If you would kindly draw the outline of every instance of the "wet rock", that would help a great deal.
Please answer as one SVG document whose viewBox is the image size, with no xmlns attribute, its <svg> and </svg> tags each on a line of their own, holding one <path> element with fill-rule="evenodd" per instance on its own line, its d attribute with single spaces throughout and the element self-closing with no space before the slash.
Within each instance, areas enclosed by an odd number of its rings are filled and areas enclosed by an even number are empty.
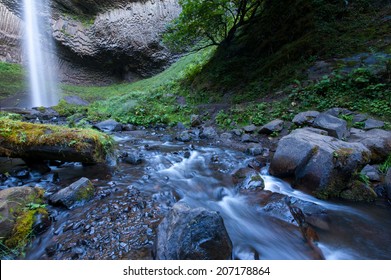
<svg viewBox="0 0 391 280">
<path fill-rule="evenodd" d="M 367 148 L 371 151 L 371 161 L 374 163 L 380 163 L 384 161 L 388 156 L 391 150 L 391 132 L 389 131 L 378 129 L 373 129 L 369 131 L 364 131 L 359 129 L 351 128 L 351 137 L 349 138 L 349 142 L 356 142 L 361 143 Z"/>
<path fill-rule="evenodd" d="M 236 129 L 232 130 L 232 133 L 237 136 L 241 136 L 243 134 L 243 130 L 241 129 Z"/>
<path fill-rule="evenodd" d="M 175 138 L 179 141 L 186 142 L 190 142 L 192 139 L 193 138 L 189 131 L 183 131 Z"/>
<path fill-rule="evenodd" d="M 257 140 L 253 138 L 250 134 L 243 134 L 241 137 L 241 142 L 246 143 L 251 143 L 258 142 Z"/>
<path fill-rule="evenodd" d="M 28 168 L 20 168 L 12 171 L 12 176 L 17 178 L 18 179 L 28 179 L 30 176 L 30 170 L 29 172 Z"/>
<path fill-rule="evenodd" d="M 257 127 L 253 124 L 243 127 L 243 131 L 246 133 L 254 133 L 256 131 Z"/>
<path fill-rule="evenodd" d="M 124 162 L 132 165 L 138 165 L 142 163 L 142 159 L 139 154 L 135 153 L 130 153 L 132 154 L 127 154 L 123 159 Z"/>
<path fill-rule="evenodd" d="M 341 192 L 354 178 L 353 174 L 358 173 L 369 161 L 371 152 L 365 146 L 360 143 L 348 143 L 332 137 L 322 135 L 315 133 L 311 130 L 305 128 L 295 130 L 289 135 L 282 138 L 279 143 L 275 154 L 271 162 L 270 171 L 271 174 L 278 177 L 291 177 L 295 178 L 295 183 L 312 191 L 321 198 L 325 198 L 335 196 L 339 196 Z"/>
<path fill-rule="evenodd" d="M 226 260 L 231 258 L 232 252 L 232 243 L 225 228 L 222 218 L 217 212 L 211 211 L 201 208 L 191 209 L 183 203 L 176 203 L 158 227 L 156 247 L 156 258 L 160 260 Z"/>
<path fill-rule="evenodd" d="M 91 181 L 84 177 L 79 180 L 73 183 L 69 186 L 61 190 L 54 194 L 50 197 L 49 202 L 54 205 L 59 205 L 64 206 L 69 209 L 71 209 L 86 201 L 90 200 L 94 196 L 95 192 L 95 188 Z"/>
<path fill-rule="evenodd" d="M 216 131 L 213 127 L 204 127 L 201 132 L 200 134 L 200 138 L 203 139 L 207 139 L 212 140 L 217 138 L 218 136 L 217 132 Z"/>
<path fill-rule="evenodd" d="M 109 120 L 103 121 L 96 124 L 92 127 L 96 128 L 101 131 L 106 132 L 115 132 L 122 131 L 122 124 L 119 123 L 114 120 L 110 119 Z"/>
<path fill-rule="evenodd" d="M 292 121 L 295 125 L 299 126 L 308 125 L 312 125 L 314 121 L 315 118 L 319 116 L 320 113 L 317 111 L 309 111 L 305 112 L 302 112 L 298 114 L 294 117 Z"/>
<path fill-rule="evenodd" d="M 33 228 L 33 232 L 36 234 L 40 234 L 44 232 L 49 228 L 51 224 L 51 220 L 49 215 L 47 211 L 43 211 L 45 212 L 37 212 L 34 216 L 34 220 L 32 228 Z"/>
<path fill-rule="evenodd" d="M 202 123 L 201 117 L 198 115 L 191 115 L 190 122 L 192 127 L 196 127 L 201 125 Z"/>
<path fill-rule="evenodd" d="M 263 154 L 264 150 L 262 146 L 258 144 L 253 144 L 251 145 L 246 149 L 246 153 L 252 156 L 256 156 L 261 155 Z"/>
<path fill-rule="evenodd" d="M 335 137 L 339 139 L 345 139 L 349 136 L 349 132 L 347 128 L 347 123 L 346 121 L 325 113 L 323 113 L 318 115 L 318 116 L 314 121 L 313 126 L 324 130 L 327 131 L 330 136 Z"/>
<path fill-rule="evenodd" d="M 371 119 L 367 119 L 364 123 L 364 125 L 363 129 L 365 130 L 369 130 L 377 128 L 383 128 L 385 124 L 383 123 L 385 122 L 377 120 Z"/>
<path fill-rule="evenodd" d="M 279 132 L 283 130 L 284 121 L 282 120 L 276 119 L 278 120 L 274 120 L 263 126 L 259 131 L 260 134 L 271 134 L 274 132 Z"/>
<path fill-rule="evenodd" d="M 367 165 L 361 170 L 361 174 L 367 176 L 370 181 L 380 181 L 381 179 L 380 174 L 377 168 L 371 165 Z"/>
</svg>

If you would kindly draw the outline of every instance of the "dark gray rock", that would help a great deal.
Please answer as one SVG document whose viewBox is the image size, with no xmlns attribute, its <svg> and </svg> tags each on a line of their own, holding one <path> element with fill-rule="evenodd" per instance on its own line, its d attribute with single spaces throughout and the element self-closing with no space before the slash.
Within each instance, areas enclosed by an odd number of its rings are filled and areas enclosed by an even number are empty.
<svg viewBox="0 0 391 280">
<path fill-rule="evenodd" d="M 329 135 L 335 137 L 339 139 L 345 139 L 349 136 L 349 132 L 347 128 L 347 123 L 346 121 L 325 113 L 322 113 L 315 119 L 313 125 L 314 127 L 322 129 L 328 132 Z"/>
<path fill-rule="evenodd" d="M 103 121 L 96 124 L 92 127 L 99 129 L 100 131 L 107 132 L 113 132 L 122 131 L 122 124 L 119 123 L 114 120 L 110 119 L 109 120 Z"/>
<path fill-rule="evenodd" d="M 180 132 L 178 136 L 175 138 L 179 141 L 186 142 L 190 142 L 192 139 L 193 138 L 191 133 L 188 131 L 183 131 L 181 132 Z"/>
<path fill-rule="evenodd" d="M 196 127 L 201 125 L 202 123 L 202 121 L 199 115 L 191 115 L 191 120 L 190 118 L 191 125 L 192 127 Z"/>
<path fill-rule="evenodd" d="M 252 144 L 246 149 L 246 153 L 252 156 L 255 156 L 262 155 L 264 151 L 263 147 L 259 144 Z"/>
<path fill-rule="evenodd" d="M 247 133 L 254 133 L 256 131 L 257 127 L 253 124 L 243 127 L 244 132 Z"/>
<path fill-rule="evenodd" d="M 391 151 L 391 132 L 379 129 L 373 129 L 369 131 L 364 131 L 359 129 L 351 128 L 351 135 L 348 142 L 358 142 L 363 144 L 367 148 L 371 151 L 371 163 L 380 163 L 386 160 Z"/>
<path fill-rule="evenodd" d="M 276 151 L 271 162 L 270 171 L 271 174 L 278 177 L 293 177 L 298 185 L 302 186 L 312 191 L 320 197 L 339 196 L 340 192 L 353 180 L 353 174 L 361 170 L 363 166 L 369 162 L 370 156 L 370 151 L 363 145 L 359 143 L 349 143 L 338 140 L 332 137 L 322 135 L 305 128 L 295 130 L 289 135 L 282 138 L 279 143 Z"/>
<path fill-rule="evenodd" d="M 372 119 L 367 119 L 364 123 L 364 128 L 362 129 L 367 130 L 369 130 L 377 128 L 379 128 L 379 129 L 384 127 L 384 125 L 385 125 L 383 121 L 376 120 Z"/>
<path fill-rule="evenodd" d="M 236 129 L 232 130 L 232 133 L 237 136 L 241 136 L 243 134 L 243 130 L 241 129 Z"/>
<path fill-rule="evenodd" d="M 124 162 L 132 165 L 138 165 L 142 163 L 142 159 L 139 154 L 135 153 L 130 153 L 132 154 L 127 154 L 123 159 Z"/>
<path fill-rule="evenodd" d="M 95 192 L 95 188 L 91 181 L 84 177 L 65 188 L 52 195 L 49 200 L 50 204 L 64 206 L 69 209 L 71 209 L 86 201 L 90 200 L 94 196 Z"/>
<path fill-rule="evenodd" d="M 319 116 L 320 113 L 317 111 L 306 111 L 308 112 L 303 112 L 299 113 L 293 118 L 292 122 L 296 125 L 300 126 L 305 125 L 309 125 L 313 124 L 315 118 Z"/>
<path fill-rule="evenodd" d="M 259 131 L 259 133 L 264 134 L 271 134 L 274 132 L 278 132 L 282 131 L 284 123 L 284 121 L 282 120 L 276 119 L 278 120 L 274 120 L 263 126 Z"/>
<path fill-rule="evenodd" d="M 159 260 L 224 260 L 231 259 L 232 251 L 232 243 L 225 228 L 223 220 L 217 212 L 211 211 L 201 208 L 191 209 L 183 203 L 177 203 L 174 206 L 163 220 L 158 227 L 156 247 L 156 258 Z"/>
<path fill-rule="evenodd" d="M 367 165 L 361 170 L 361 174 L 367 176 L 370 181 L 380 181 L 381 179 L 379 171 L 377 168 L 371 165 Z"/>
<path fill-rule="evenodd" d="M 246 143 L 253 143 L 258 141 L 256 140 L 249 134 L 243 134 L 241 137 L 241 142 Z"/>
<path fill-rule="evenodd" d="M 215 139 L 219 136 L 218 135 L 216 131 L 213 127 L 205 127 L 201 130 L 200 137 L 202 139 L 211 139 L 209 140 Z"/>
<path fill-rule="evenodd" d="M 352 122 L 355 123 L 359 123 L 363 122 L 368 119 L 368 116 L 364 114 L 355 114 L 353 117 Z"/>
</svg>

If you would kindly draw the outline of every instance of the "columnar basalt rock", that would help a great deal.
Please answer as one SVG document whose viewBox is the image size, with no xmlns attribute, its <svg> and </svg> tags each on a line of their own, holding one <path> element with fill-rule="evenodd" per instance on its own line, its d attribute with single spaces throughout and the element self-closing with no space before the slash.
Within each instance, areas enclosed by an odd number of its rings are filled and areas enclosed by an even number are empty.
<svg viewBox="0 0 391 280">
<path fill-rule="evenodd" d="M 4 5 L 0 3 L 0 61 L 11 63 L 20 63 L 22 59 L 21 50 L 21 38 L 22 34 L 21 29 L 22 23 L 20 19 L 14 14 L 9 11 Z"/>
<path fill-rule="evenodd" d="M 163 70 L 172 60 L 172 54 L 161 43 L 161 35 L 168 23 L 180 14 L 180 7 L 177 0 L 165 0 L 127 1 L 123 0 L 111 1 L 93 1 L 56 0 L 52 2 L 51 32 L 57 43 L 60 61 L 60 80 L 67 82 L 86 83 L 90 80 L 97 80 L 103 83 L 109 83 L 118 80 L 133 81 L 145 77 L 151 76 Z M 10 0 L 0 0 L 4 7 L 16 15 L 20 16 L 20 2 Z"/>
</svg>

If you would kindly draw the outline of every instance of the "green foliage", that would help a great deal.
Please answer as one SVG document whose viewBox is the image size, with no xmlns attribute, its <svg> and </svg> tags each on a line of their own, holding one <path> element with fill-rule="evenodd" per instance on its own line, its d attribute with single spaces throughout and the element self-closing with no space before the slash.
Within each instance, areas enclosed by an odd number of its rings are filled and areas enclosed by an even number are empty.
<svg viewBox="0 0 391 280">
<path fill-rule="evenodd" d="M 168 27 L 164 37 L 164 42 L 172 49 L 178 51 L 201 48 L 211 45 L 219 45 L 223 40 L 227 41 L 233 38 L 233 36 L 237 29 L 247 23 L 257 12 L 261 5 L 265 1 L 259 0 L 210 0 L 206 1 L 190 0 L 179 0 L 182 10 L 180 16 L 173 21 Z"/>
<path fill-rule="evenodd" d="M 385 162 L 381 164 L 379 168 L 380 172 L 381 172 L 385 174 L 391 167 L 391 152 Z"/>
<path fill-rule="evenodd" d="M 26 86 L 24 72 L 22 67 L 18 64 L 12 64 L 8 63 L 0 62 L 0 98 L 5 97 L 12 94 L 20 93 L 26 90 Z"/>
<path fill-rule="evenodd" d="M 318 110 L 325 110 L 334 107 L 343 107 L 354 111 L 365 112 L 383 119 L 387 120 L 391 119 L 391 84 L 389 80 L 384 80 L 381 75 L 375 74 L 367 68 L 359 68 L 348 74 L 343 74 L 336 72 L 329 76 L 326 76 L 318 82 L 303 88 L 294 88 L 290 97 L 294 102 L 298 103 L 301 108 L 306 109 L 315 108 Z M 350 116 L 343 116 L 347 121 L 351 121 Z"/>
</svg>

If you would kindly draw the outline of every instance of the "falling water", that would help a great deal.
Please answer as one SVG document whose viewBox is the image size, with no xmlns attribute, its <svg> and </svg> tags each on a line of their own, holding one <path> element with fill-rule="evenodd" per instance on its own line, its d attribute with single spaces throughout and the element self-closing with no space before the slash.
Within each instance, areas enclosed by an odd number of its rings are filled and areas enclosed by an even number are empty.
<svg viewBox="0 0 391 280">
<path fill-rule="evenodd" d="M 49 6 L 47 0 L 40 1 L 28 0 L 23 0 L 23 15 L 26 27 L 25 32 L 25 50 L 27 57 L 28 71 L 31 95 L 31 104 L 33 107 L 38 106 L 54 106 L 58 101 L 58 90 L 55 75 L 56 69 L 53 56 L 54 56 L 54 51 L 52 39 L 47 32 L 49 30 L 47 25 L 49 21 L 42 16 L 42 11 L 46 11 Z"/>
</svg>

